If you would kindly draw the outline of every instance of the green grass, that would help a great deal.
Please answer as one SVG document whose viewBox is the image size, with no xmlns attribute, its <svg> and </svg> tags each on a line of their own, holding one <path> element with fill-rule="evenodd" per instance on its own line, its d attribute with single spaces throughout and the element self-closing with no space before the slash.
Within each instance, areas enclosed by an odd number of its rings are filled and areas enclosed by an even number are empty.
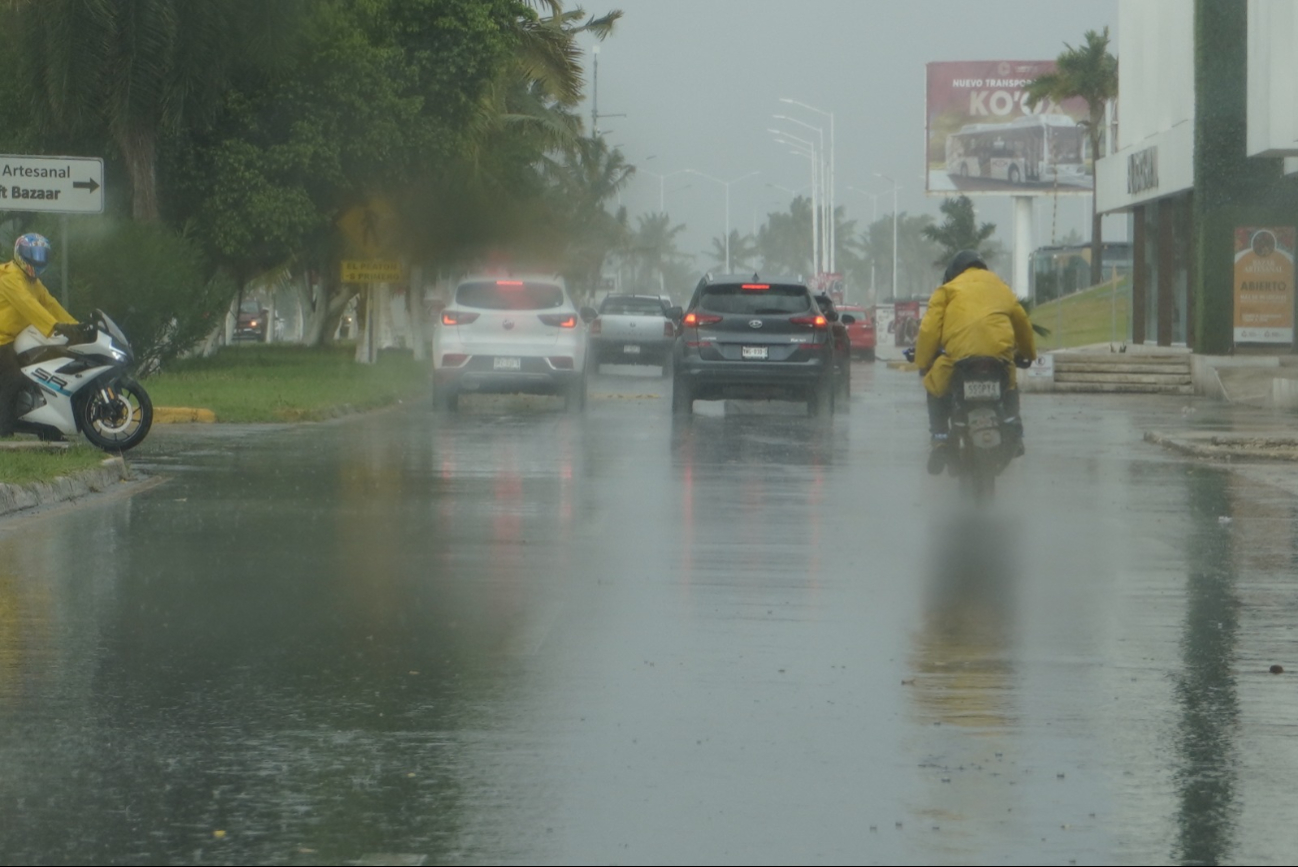
<svg viewBox="0 0 1298 867">
<path fill-rule="evenodd" d="M 57 477 L 70 475 L 86 470 L 98 468 L 106 457 L 103 452 L 87 445 L 74 445 L 66 449 L 51 451 L 32 449 L 13 450 L 7 449 L 0 450 L 0 483 L 21 485 L 39 481 L 47 482 Z"/>
<path fill-rule="evenodd" d="M 1130 281 L 1126 277 L 1115 282 L 1105 283 L 1038 306 L 1032 311 L 1031 318 L 1034 323 L 1051 330 L 1051 336 L 1037 338 L 1038 350 L 1049 350 L 1112 342 L 1115 338 L 1120 343 L 1128 340 L 1130 324 Z"/>
<path fill-rule="evenodd" d="M 320 349 L 283 345 L 227 346 L 211 357 L 177 360 L 144 383 L 155 406 L 207 408 L 215 412 L 218 422 L 272 422 L 321 420 L 347 412 L 377 408 L 427 392 L 430 380 L 429 363 L 416 361 L 407 353 L 382 353 L 377 364 L 369 365 L 354 362 L 354 348 L 343 346 Z"/>
</svg>

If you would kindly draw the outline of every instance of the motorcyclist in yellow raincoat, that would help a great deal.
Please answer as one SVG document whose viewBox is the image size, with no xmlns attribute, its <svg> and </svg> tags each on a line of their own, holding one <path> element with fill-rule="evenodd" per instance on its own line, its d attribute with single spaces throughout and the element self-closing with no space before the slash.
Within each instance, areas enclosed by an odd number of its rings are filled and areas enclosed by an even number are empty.
<svg viewBox="0 0 1298 867">
<path fill-rule="evenodd" d="M 949 389 L 955 361 L 973 356 L 991 356 L 1003 359 L 1009 368 L 1009 390 L 1004 398 L 1007 412 L 1006 422 L 1017 431 L 1021 449 L 1022 431 L 1014 365 L 1016 357 L 1029 361 L 1036 359 L 1034 334 L 1026 312 L 1010 288 L 988 268 L 978 253 L 966 250 L 955 254 L 944 275 L 944 283 L 931 297 L 918 334 L 914 360 L 924 376 L 932 446 L 928 466 L 929 472 L 936 475 L 942 472 L 946 464 L 951 408 Z"/>
<path fill-rule="evenodd" d="M 19 332 L 32 324 L 47 337 L 54 333 L 71 333 L 67 326 L 76 326 L 77 322 L 52 296 L 39 279 L 51 259 L 51 249 L 48 240 L 41 235 L 31 233 L 20 236 L 15 243 L 13 261 L 0 266 L 0 437 L 13 435 L 16 422 L 15 399 L 23 383 L 21 369 L 13 344 Z"/>
</svg>

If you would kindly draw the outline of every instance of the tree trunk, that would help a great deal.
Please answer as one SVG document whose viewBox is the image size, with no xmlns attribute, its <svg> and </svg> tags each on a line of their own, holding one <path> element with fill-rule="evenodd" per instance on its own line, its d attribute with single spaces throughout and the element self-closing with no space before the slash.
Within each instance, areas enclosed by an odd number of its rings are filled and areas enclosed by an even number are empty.
<svg viewBox="0 0 1298 867">
<path fill-rule="evenodd" d="M 157 196 L 156 163 L 156 136 L 151 130 L 129 130 L 117 135 L 117 143 L 122 152 L 132 189 L 132 215 L 136 221 L 155 221 L 159 215 Z"/>
</svg>

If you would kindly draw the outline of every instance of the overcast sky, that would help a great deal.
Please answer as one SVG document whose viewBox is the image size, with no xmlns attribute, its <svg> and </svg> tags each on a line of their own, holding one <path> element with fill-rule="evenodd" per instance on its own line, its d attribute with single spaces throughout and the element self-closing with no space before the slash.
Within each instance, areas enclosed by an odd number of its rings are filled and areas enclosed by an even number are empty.
<svg viewBox="0 0 1298 867">
<path fill-rule="evenodd" d="M 601 129 L 641 170 L 622 195 L 631 217 L 658 209 L 659 180 L 647 172 L 665 174 L 689 167 L 727 180 L 758 170 L 761 174 L 731 187 L 731 226 L 747 233 L 770 211 L 786 208 L 789 194 L 769 184 L 805 191 L 810 179 L 809 162 L 772 141 L 773 114 L 786 114 L 816 125 L 826 119 L 778 101 L 785 96 L 835 113 L 838 202 L 863 224 L 870 220 L 872 199 L 847 187 L 886 193 L 877 200 L 879 215 L 891 214 L 891 186 L 875 172 L 897 179 L 901 211 L 936 213 L 940 200 L 923 195 L 925 63 L 944 60 L 1053 59 L 1067 43 L 1078 44 L 1086 30 L 1110 27 L 1116 39 L 1117 0 L 805 0 L 799 3 L 750 0 L 584 0 L 585 11 L 600 14 L 617 7 L 625 12 L 615 34 L 600 46 L 597 96 L 601 114 L 626 114 L 600 120 Z M 699 254 L 724 227 L 724 191 L 721 186 L 687 174 L 666 179 L 666 208 L 675 221 L 688 224 L 681 248 Z M 1074 227 L 1089 237 L 1089 196 L 1059 199 L 1059 235 Z M 1012 242 L 1010 201 L 1002 198 L 976 198 L 980 218 L 996 221 L 1001 241 Z M 1049 243 L 1052 212 L 1049 198 L 1037 202 L 1036 243 Z M 815 133 L 785 122 L 784 127 L 809 139 Z"/>
</svg>

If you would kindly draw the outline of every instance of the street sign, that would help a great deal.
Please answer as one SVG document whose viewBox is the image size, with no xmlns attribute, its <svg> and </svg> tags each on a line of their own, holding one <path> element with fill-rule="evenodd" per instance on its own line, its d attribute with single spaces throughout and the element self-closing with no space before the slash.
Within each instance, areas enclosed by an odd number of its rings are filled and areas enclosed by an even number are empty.
<svg viewBox="0 0 1298 867">
<path fill-rule="evenodd" d="M 343 260 L 341 263 L 342 283 L 380 283 L 399 282 L 402 278 L 401 262 L 392 260 Z"/>
<path fill-rule="evenodd" d="M 52 212 L 57 213 L 102 213 L 104 209 L 103 182 L 103 160 L 99 158 L 25 155 L 0 155 L 0 210 Z"/>
</svg>

